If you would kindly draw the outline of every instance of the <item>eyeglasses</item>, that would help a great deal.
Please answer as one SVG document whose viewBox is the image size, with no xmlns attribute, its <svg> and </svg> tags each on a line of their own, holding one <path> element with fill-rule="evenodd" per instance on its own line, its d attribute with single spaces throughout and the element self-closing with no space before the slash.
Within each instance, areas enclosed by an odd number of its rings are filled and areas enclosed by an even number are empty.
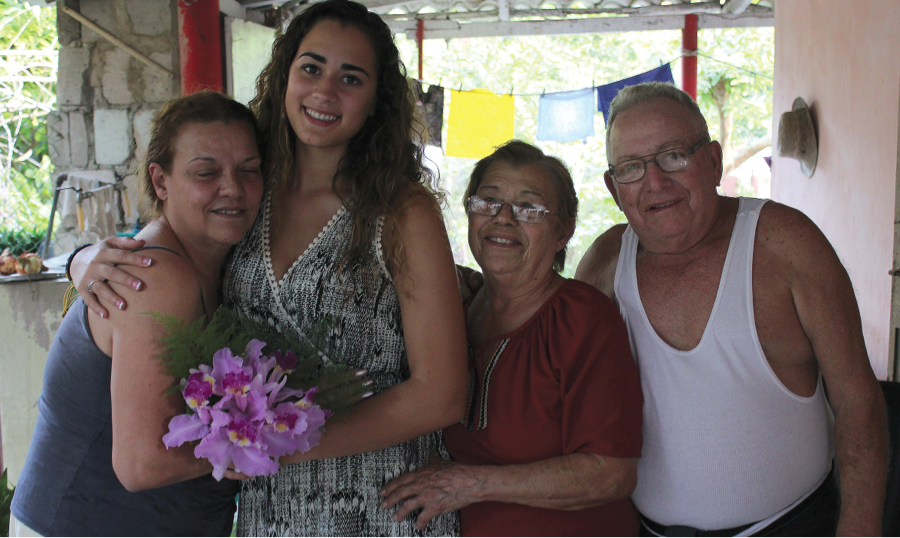
<svg viewBox="0 0 900 538">
<path fill-rule="evenodd" d="M 691 163 L 691 157 L 706 143 L 711 141 L 708 136 L 702 139 L 690 148 L 676 148 L 634 159 L 627 160 L 614 165 L 610 165 L 609 172 L 619 184 L 625 184 L 639 181 L 646 175 L 646 163 L 654 161 L 663 172 L 676 172 L 684 169 Z"/>
<path fill-rule="evenodd" d="M 533 205 L 528 207 L 490 198 L 485 199 L 473 194 L 466 201 L 466 208 L 468 212 L 480 215 L 493 217 L 499 214 L 504 205 L 509 205 L 514 219 L 521 222 L 536 224 L 543 221 L 545 214 L 557 214 L 542 207 Z"/>
</svg>

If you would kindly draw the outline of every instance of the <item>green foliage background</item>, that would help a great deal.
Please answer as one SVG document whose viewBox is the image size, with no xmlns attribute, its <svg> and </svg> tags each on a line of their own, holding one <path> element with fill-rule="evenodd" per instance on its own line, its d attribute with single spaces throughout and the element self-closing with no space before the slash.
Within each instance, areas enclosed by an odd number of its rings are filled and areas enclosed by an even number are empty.
<svg viewBox="0 0 900 538">
<path fill-rule="evenodd" d="M 58 49 L 56 25 L 56 9 L 35 7 L 15 0 L 0 0 L 0 98 L 0 194 L 0 231 L 45 230 L 53 193 L 51 177 L 53 170 L 48 151 L 46 115 L 56 107 L 56 83 L 57 59 L 53 51 Z M 51 51 L 51 54 L 10 54 L 9 51 Z"/>
<path fill-rule="evenodd" d="M 570 243 L 565 275 L 571 277 L 583 253 L 598 235 L 614 224 L 626 221 L 603 184 L 603 173 L 607 166 L 605 148 L 605 126 L 601 113 L 594 114 L 594 135 L 583 141 L 568 143 L 540 142 L 536 140 L 539 96 L 543 93 L 576 90 L 609 83 L 670 63 L 677 83 L 680 73 L 681 31 L 654 31 L 611 34 L 434 40 L 424 41 L 424 82 L 452 89 L 470 90 L 484 88 L 498 94 L 515 93 L 515 136 L 539 147 L 547 153 L 561 158 L 570 167 L 579 197 L 579 216 L 575 235 Z M 708 90 L 723 76 L 729 78 L 733 94 L 731 104 L 735 119 L 731 145 L 739 150 L 750 142 L 771 132 L 774 28 L 750 29 L 700 30 L 697 47 L 701 53 L 729 63 L 734 67 L 703 57 L 698 58 L 698 80 L 699 102 L 715 138 L 718 132 L 718 114 Z M 477 160 L 443 156 L 437 148 L 428 148 L 440 170 L 443 188 L 449 193 L 449 206 L 445 211 L 454 256 L 459 263 L 475 267 L 467 242 L 467 225 L 461 201 L 469 173 Z M 397 41 L 410 76 L 416 76 L 418 66 L 416 42 L 399 35 Z M 447 116 L 449 109 L 449 94 L 445 94 L 445 117 L 443 141 L 447 142 Z"/>
</svg>

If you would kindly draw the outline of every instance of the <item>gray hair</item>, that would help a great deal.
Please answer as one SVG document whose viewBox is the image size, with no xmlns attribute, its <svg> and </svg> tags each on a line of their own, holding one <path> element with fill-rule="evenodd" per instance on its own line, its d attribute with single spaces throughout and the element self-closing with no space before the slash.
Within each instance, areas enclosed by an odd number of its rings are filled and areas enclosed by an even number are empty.
<svg viewBox="0 0 900 538">
<path fill-rule="evenodd" d="M 617 116 L 621 113 L 638 106 L 657 99 L 668 99 L 684 107 L 692 119 L 697 135 L 708 135 L 709 133 L 706 121 L 696 102 L 685 92 L 668 83 L 656 82 L 648 82 L 622 88 L 612 102 L 610 107 L 606 133 L 606 147 L 607 159 L 611 161 L 610 138 L 612 127 Z"/>
<path fill-rule="evenodd" d="M 515 168 L 533 165 L 539 165 L 556 188 L 558 208 L 557 213 L 561 229 L 565 224 L 570 222 L 574 223 L 577 218 L 578 206 L 578 200 L 572 177 L 566 165 L 558 158 L 545 154 L 537 147 L 520 140 L 513 139 L 495 148 L 494 152 L 478 161 L 473 169 L 463 200 L 464 206 L 469 197 L 476 193 L 491 165 L 498 163 L 507 163 Z M 557 272 L 562 272 L 565 266 L 567 250 L 567 245 L 555 254 L 552 269 Z"/>
</svg>

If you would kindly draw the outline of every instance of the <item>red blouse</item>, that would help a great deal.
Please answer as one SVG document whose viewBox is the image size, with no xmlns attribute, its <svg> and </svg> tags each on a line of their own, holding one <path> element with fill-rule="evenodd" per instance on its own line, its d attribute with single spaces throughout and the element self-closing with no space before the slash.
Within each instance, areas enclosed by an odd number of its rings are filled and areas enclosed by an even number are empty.
<svg viewBox="0 0 900 538">
<path fill-rule="evenodd" d="M 613 302 L 589 284 L 567 279 L 547 302 L 525 324 L 513 332 L 499 336 L 477 348 L 470 344 L 470 392 L 465 423 L 450 426 L 443 431 L 445 444 L 455 461 L 478 465 L 524 464 L 579 452 L 619 458 L 635 458 L 641 455 L 642 398 L 638 374 L 632 355 L 624 322 Z M 544 509 L 509 503 L 487 502 L 473 504 L 460 510 L 463 536 L 559 536 L 564 535 L 617 536 L 638 535 L 638 515 L 629 499 L 578 511 Z M 499 342 L 493 356 L 481 355 L 493 342 Z"/>
</svg>

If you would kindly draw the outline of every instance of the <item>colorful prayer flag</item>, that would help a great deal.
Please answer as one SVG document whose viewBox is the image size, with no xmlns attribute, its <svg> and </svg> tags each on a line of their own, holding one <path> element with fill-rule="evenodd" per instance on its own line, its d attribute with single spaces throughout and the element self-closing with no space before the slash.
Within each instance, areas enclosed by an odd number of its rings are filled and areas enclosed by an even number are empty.
<svg viewBox="0 0 900 538">
<path fill-rule="evenodd" d="M 463 91 L 451 90 L 451 98 L 448 122 L 448 138 L 446 152 L 447 156 L 475 158 L 481 158 L 490 154 L 495 147 L 513 138 L 514 134 L 514 95 L 496 95 L 485 89 L 477 89 L 472 91 Z"/>
<path fill-rule="evenodd" d="M 537 135 L 537 139 L 543 141 L 570 142 L 583 139 L 594 135 L 594 87 L 581 90 L 553 93 L 542 95 L 539 100 L 539 111 Z"/>
<path fill-rule="evenodd" d="M 621 89 L 625 87 L 653 81 L 674 84 L 674 80 L 669 63 L 659 67 L 659 68 L 602 86 L 596 88 L 598 96 L 598 110 L 602 112 L 604 117 L 604 121 L 608 122 L 609 110 L 611 102 Z"/>
</svg>

